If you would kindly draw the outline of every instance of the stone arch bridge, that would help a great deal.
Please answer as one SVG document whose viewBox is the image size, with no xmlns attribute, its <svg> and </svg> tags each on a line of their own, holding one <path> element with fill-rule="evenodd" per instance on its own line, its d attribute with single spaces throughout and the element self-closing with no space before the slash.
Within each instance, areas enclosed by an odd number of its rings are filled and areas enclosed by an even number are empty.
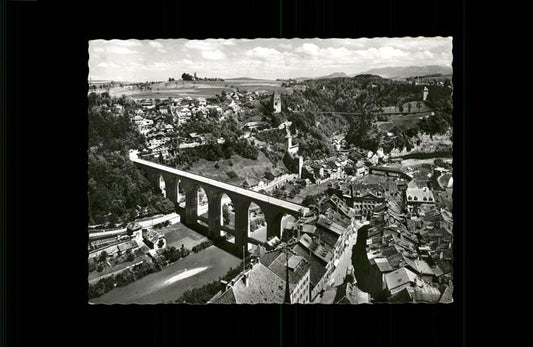
<svg viewBox="0 0 533 347">
<path fill-rule="evenodd" d="M 297 218 L 308 213 L 310 209 L 297 204 L 274 198 L 270 196 L 218 181 L 138 158 L 135 154 L 129 157 L 137 166 L 145 171 L 149 179 L 156 187 L 160 187 L 160 181 L 164 179 L 164 195 L 178 206 L 180 190 L 185 193 L 185 206 L 177 209 L 183 217 L 182 222 L 189 226 L 195 227 L 199 226 L 198 220 L 204 219 L 198 215 L 198 191 L 201 187 L 206 193 L 208 201 L 207 236 L 213 238 L 220 235 L 221 229 L 235 236 L 235 245 L 241 248 L 249 244 L 258 242 L 248 237 L 249 223 L 249 207 L 252 202 L 259 206 L 264 214 L 267 225 L 267 239 L 274 236 L 281 238 L 281 221 L 284 215 L 291 215 Z M 235 218 L 235 225 L 233 231 L 221 225 L 222 215 L 221 198 L 225 194 L 230 198 L 233 205 Z"/>
</svg>

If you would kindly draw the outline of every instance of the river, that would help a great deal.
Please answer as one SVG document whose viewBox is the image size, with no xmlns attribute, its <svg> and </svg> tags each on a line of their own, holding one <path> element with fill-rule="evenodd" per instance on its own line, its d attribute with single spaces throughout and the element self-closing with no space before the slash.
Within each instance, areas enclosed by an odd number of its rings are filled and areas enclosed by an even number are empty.
<svg viewBox="0 0 533 347">
<path fill-rule="evenodd" d="M 193 253 L 187 257 L 179 260 L 165 268 L 159 272 L 151 274 L 124 287 L 118 287 L 99 297 L 91 300 L 91 303 L 104 304 L 153 304 L 173 302 L 181 296 L 188 289 L 199 287 L 212 281 L 217 280 L 222 276 L 230 269 L 240 265 L 242 260 L 214 246 L 211 246 L 198 253 Z"/>
</svg>

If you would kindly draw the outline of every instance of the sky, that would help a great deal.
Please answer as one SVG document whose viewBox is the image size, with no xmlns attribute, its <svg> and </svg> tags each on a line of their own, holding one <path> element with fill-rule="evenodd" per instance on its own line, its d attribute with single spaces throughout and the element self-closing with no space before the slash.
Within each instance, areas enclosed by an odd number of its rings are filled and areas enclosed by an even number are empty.
<svg viewBox="0 0 533 347">
<path fill-rule="evenodd" d="M 199 77 L 219 77 L 224 79 L 242 77 L 266 79 L 280 79 L 323 76 L 338 72 L 343 72 L 350 75 L 364 72 L 374 68 L 391 67 L 438 65 L 452 66 L 452 37 L 408 37 L 404 38 L 319 39 L 217 39 L 197 40 L 175 39 L 141 40 L 89 40 L 89 77 L 93 80 L 107 80 L 136 82 L 168 80 L 169 77 L 179 79 L 184 71 L 192 75 L 195 71 Z"/>
</svg>

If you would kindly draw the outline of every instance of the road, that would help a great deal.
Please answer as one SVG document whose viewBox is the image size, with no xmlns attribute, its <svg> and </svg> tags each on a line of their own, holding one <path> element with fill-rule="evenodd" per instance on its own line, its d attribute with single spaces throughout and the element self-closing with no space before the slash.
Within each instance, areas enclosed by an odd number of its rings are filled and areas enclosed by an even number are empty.
<svg viewBox="0 0 533 347">
<path fill-rule="evenodd" d="M 153 304 L 173 302 L 181 296 L 188 289 L 199 287 L 212 281 L 217 280 L 227 272 L 232 267 L 234 268 L 240 265 L 241 261 L 240 259 L 214 246 L 212 246 L 200 252 L 189 256 L 174 263 L 159 272 L 151 274 L 124 287 L 114 289 L 100 297 L 93 299 L 90 303 L 103 304 Z M 190 270 L 198 270 L 197 273 L 182 280 L 176 280 L 176 276 Z"/>
<path fill-rule="evenodd" d="M 357 235 L 358 235 L 357 231 L 363 224 L 358 224 L 355 231 L 350 235 L 348 241 L 349 243 L 346 248 L 344 252 L 339 259 L 339 263 L 331 275 L 329 284 L 332 286 L 337 286 L 343 283 L 348 267 L 352 265 L 352 250 L 357 241 Z"/>
</svg>

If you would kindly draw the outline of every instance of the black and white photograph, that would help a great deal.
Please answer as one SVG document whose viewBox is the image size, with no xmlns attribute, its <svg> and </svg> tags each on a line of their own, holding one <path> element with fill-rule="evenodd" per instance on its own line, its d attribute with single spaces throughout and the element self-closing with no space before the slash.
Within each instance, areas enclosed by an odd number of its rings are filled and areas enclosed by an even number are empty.
<svg viewBox="0 0 533 347">
<path fill-rule="evenodd" d="M 115 304 L 346 304 L 422 303 L 444 305 L 454 302 L 453 133 L 453 37 L 414 37 L 271 39 L 219 39 L 89 40 L 88 45 L 88 296 L 90 305 Z"/>
</svg>

